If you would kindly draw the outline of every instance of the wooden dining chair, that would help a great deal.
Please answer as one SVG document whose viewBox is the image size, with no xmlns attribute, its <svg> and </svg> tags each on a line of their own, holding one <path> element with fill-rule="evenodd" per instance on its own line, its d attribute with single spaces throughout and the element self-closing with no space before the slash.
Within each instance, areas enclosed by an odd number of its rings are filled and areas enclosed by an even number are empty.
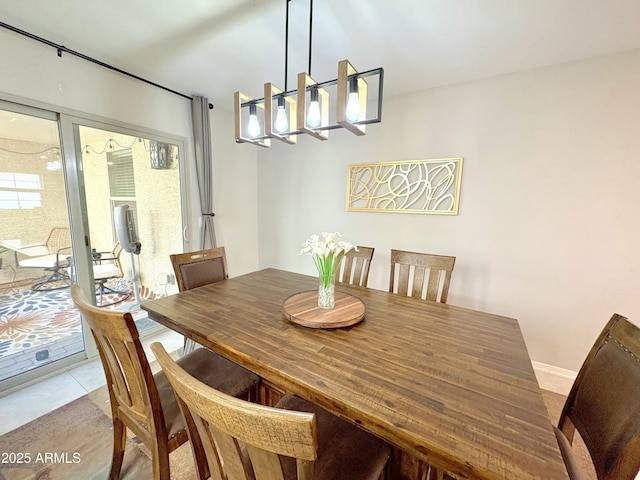
<svg viewBox="0 0 640 480">
<path fill-rule="evenodd" d="M 175 273 L 177 285 L 180 292 L 224 280 L 228 278 L 228 270 L 225 250 L 223 246 L 210 249 L 169 255 Z M 196 349 L 197 344 L 191 339 L 185 337 L 183 352 L 186 354 L 191 352 Z"/>
<path fill-rule="evenodd" d="M 228 278 L 228 271 L 226 255 L 224 247 L 219 247 L 210 249 L 170 255 L 171 262 L 175 273 L 179 291 L 184 291 L 219 281 L 224 280 Z"/>
<path fill-rule="evenodd" d="M 131 313 L 98 308 L 90 305 L 79 286 L 72 284 L 71 295 L 74 303 L 89 326 L 95 339 L 107 381 L 112 414 L 114 439 L 111 469 L 109 479 L 119 479 L 126 443 L 126 428 L 130 429 L 152 452 L 153 479 L 170 480 L 169 453 L 187 441 L 186 425 L 169 382 L 163 372 L 153 375 L 139 338 Z M 231 395 L 249 399 L 257 398 L 258 377 L 244 368 L 205 349 L 199 349 L 191 354 L 181 358 L 177 364 L 205 384 Z"/>
<path fill-rule="evenodd" d="M 391 260 L 389 292 L 439 302 L 446 304 L 451 277 L 456 257 L 411 252 L 391 249 Z"/>
<path fill-rule="evenodd" d="M 298 397 L 289 395 L 282 398 L 274 408 L 250 403 L 227 395 L 200 382 L 174 362 L 160 343 L 152 343 L 151 348 L 174 389 L 188 425 L 195 459 L 206 457 L 207 466 L 212 479 L 241 480 L 257 479 L 274 480 L 376 480 L 385 478 L 390 449 L 383 441 L 340 419 L 313 404 Z"/>
<path fill-rule="evenodd" d="M 582 438 L 589 452 L 598 480 L 633 480 L 640 472 L 640 329 L 619 314 L 614 314 L 603 330 L 585 359 L 567 398 L 555 432 L 570 478 L 574 480 L 581 478 L 571 448 L 576 429 Z"/>
<path fill-rule="evenodd" d="M 340 268 L 336 273 L 336 282 L 347 283 L 358 286 L 367 287 L 370 266 L 374 252 L 374 248 L 370 247 L 358 246 L 357 249 L 352 249 L 345 254 Z"/>
</svg>

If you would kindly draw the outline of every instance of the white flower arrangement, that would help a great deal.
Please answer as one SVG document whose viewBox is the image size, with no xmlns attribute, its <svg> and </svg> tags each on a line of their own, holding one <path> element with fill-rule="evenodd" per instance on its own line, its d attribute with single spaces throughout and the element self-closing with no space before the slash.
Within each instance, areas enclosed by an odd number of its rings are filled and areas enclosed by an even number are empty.
<svg viewBox="0 0 640 480">
<path fill-rule="evenodd" d="M 345 254 L 355 247 L 351 243 L 341 240 L 342 235 L 338 232 L 322 232 L 322 240 L 319 235 L 312 235 L 302 244 L 302 248 L 299 254 L 300 255 L 305 253 L 311 255 L 317 268 L 321 280 L 324 285 L 328 287 Z"/>
</svg>

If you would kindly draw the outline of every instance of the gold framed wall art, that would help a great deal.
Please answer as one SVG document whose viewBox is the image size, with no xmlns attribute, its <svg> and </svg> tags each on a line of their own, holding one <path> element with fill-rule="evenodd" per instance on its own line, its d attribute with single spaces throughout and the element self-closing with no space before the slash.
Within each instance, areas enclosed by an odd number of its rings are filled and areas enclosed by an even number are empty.
<svg viewBox="0 0 640 480">
<path fill-rule="evenodd" d="M 346 207 L 347 211 L 361 211 L 458 215 L 463 158 L 454 158 L 350 164 L 348 168 Z"/>
</svg>

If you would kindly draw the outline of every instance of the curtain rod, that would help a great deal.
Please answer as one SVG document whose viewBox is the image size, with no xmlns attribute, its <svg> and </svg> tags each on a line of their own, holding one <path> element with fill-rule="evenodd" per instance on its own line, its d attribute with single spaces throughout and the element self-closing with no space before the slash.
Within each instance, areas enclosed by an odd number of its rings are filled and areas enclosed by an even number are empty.
<svg viewBox="0 0 640 480">
<path fill-rule="evenodd" d="M 63 46 L 13 26 L 0 21 L 0 26 L 12 31 L 52 47 L 56 49 L 58 57 L 62 57 L 62 52 L 64 52 L 78 57 L 90 62 L 132 78 L 182 97 L 189 100 L 193 100 L 193 97 L 174 90 L 118 68 Z M 213 109 L 213 104 L 209 103 L 209 109 Z"/>
</svg>

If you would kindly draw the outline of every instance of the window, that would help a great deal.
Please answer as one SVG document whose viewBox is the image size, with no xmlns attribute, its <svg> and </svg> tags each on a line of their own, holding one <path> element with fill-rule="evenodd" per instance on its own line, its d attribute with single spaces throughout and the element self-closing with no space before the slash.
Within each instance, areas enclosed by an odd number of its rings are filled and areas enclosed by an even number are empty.
<svg viewBox="0 0 640 480">
<path fill-rule="evenodd" d="M 111 212 L 118 206 L 128 204 L 133 214 L 136 231 L 138 230 L 137 208 L 133 159 L 131 148 L 107 153 L 107 159 L 111 207 Z M 117 240 L 116 230 L 115 225 L 112 225 L 113 231 L 114 241 Z"/>
<path fill-rule="evenodd" d="M 119 150 L 121 151 L 109 152 L 107 155 L 107 159 L 110 193 L 110 197 L 135 197 L 135 183 L 133 161 L 131 149 Z"/>
<path fill-rule="evenodd" d="M 6 210 L 13 209 L 31 209 L 41 207 L 41 195 L 39 191 L 43 189 L 40 175 L 36 174 L 31 174 L 8 172 L 0 172 L 0 209 Z"/>
</svg>

